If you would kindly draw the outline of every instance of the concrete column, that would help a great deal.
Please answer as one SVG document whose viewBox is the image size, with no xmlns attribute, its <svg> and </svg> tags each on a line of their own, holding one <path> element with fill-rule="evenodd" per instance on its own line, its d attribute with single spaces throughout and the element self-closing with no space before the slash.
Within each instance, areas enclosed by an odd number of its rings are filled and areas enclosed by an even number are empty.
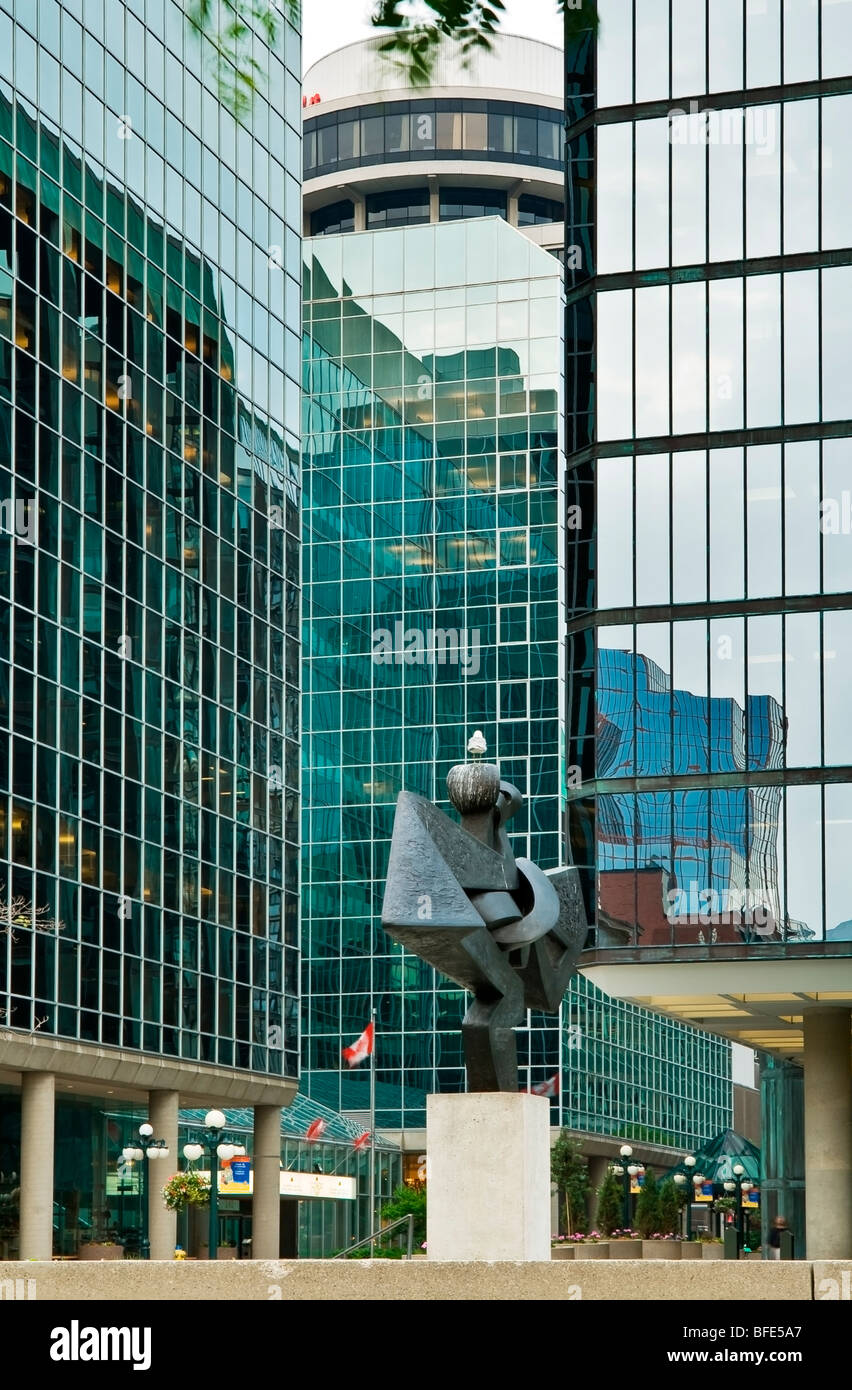
<svg viewBox="0 0 852 1390">
<path fill-rule="evenodd" d="M 852 1259 L 852 1075 L 850 1071 L 850 1027 L 852 1011 L 842 1008 L 804 1012 L 804 1095 L 807 1259 Z M 798 1231 L 793 1233 L 797 1239 L 795 1255 L 803 1254 Z"/>
<path fill-rule="evenodd" d="M 54 1182 L 54 1119 L 55 1079 L 52 1073 L 26 1072 L 22 1074 L 21 1119 L 20 1248 L 20 1259 L 50 1260 L 52 1255 Z"/>
<path fill-rule="evenodd" d="M 148 1200 L 150 1260 L 172 1260 L 174 1255 L 177 1214 L 166 1209 L 163 1202 L 161 1190 L 163 1185 L 179 1168 L 178 1127 L 179 1096 L 177 1091 L 149 1091 L 148 1108 L 148 1121 L 153 1126 L 153 1139 L 165 1139 L 170 1151 L 169 1160 L 148 1160 Z"/>
<path fill-rule="evenodd" d="M 431 175 L 427 179 L 429 194 L 429 221 L 433 224 L 438 223 L 440 219 L 440 197 L 439 182 L 437 176 Z"/>
<path fill-rule="evenodd" d="M 598 1197 L 598 1191 L 605 1178 L 610 1161 L 608 1157 L 601 1155 L 593 1155 L 588 1158 L 588 1168 L 590 1183 L 590 1191 L 588 1201 L 588 1217 L 591 1224 L 590 1229 L 595 1229 L 597 1225 Z"/>
<path fill-rule="evenodd" d="M 252 1259 L 279 1259 L 280 1199 L 281 1108 L 276 1106 L 254 1106 L 252 1227 Z"/>
<path fill-rule="evenodd" d="M 519 215 L 519 198 L 523 190 L 525 184 L 530 181 L 521 179 L 514 182 L 507 190 L 507 220 L 510 225 L 517 227 Z"/>
</svg>

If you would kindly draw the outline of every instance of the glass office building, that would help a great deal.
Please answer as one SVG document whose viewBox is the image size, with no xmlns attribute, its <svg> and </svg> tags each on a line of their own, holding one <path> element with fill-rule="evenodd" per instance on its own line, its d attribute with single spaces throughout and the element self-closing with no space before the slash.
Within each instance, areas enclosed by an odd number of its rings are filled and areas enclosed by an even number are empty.
<svg viewBox="0 0 852 1390">
<path fill-rule="evenodd" d="M 848 135 L 852 104 L 852 3 L 752 3 L 735 0 L 603 0 L 600 40 L 568 53 L 568 206 L 566 235 L 585 246 L 583 266 L 568 268 L 568 500 L 582 507 L 583 531 L 569 536 L 569 757 L 584 768 L 584 787 L 569 793 L 570 842 L 583 870 L 597 931 L 583 968 L 603 988 L 787 1058 L 805 1053 L 806 1137 L 810 1130 L 808 1240 L 813 1254 L 852 1252 L 852 1214 L 832 1226 L 815 1208 L 849 1178 L 838 1130 L 820 1120 L 817 1087 L 849 1093 L 850 960 L 848 872 L 852 815 L 852 748 L 847 710 L 852 644 L 852 562 L 849 479 L 852 426 L 848 371 L 852 340 L 852 163 Z M 618 733 L 612 727 L 612 672 L 619 670 Z M 819 1069 L 839 1055 L 842 1073 L 831 1084 Z M 618 911 L 613 913 L 611 872 L 618 863 Z M 808 1125 L 808 1066 L 814 1079 Z"/>
<path fill-rule="evenodd" d="M 255 37 L 260 90 L 251 115 L 236 119 L 221 99 L 211 51 L 175 0 L 1 0 L 0 17 L 0 736 L 0 1078 L 13 1077 L 33 1069 L 71 1094 L 81 1074 L 104 1088 L 164 1087 L 195 1102 L 286 1104 L 294 1093 L 298 1062 L 297 896 L 298 744 L 299 36 L 286 24 L 276 53 Z M 27 1206 L 27 1154 L 23 1155 L 22 1214 Z"/>
<path fill-rule="evenodd" d="M 317 238 L 306 244 L 304 397 L 305 537 L 304 868 L 304 1089 L 337 1110 L 367 1111 L 368 1078 L 341 1069 L 341 1053 L 377 1008 L 377 1115 L 381 1128 L 423 1130 L 426 1093 L 465 1088 L 460 1028 L 465 995 L 386 938 L 379 921 L 395 799 L 403 787 L 447 805 L 444 782 L 474 728 L 481 728 L 502 772 L 528 799 L 513 823 L 513 849 L 548 867 L 562 862 L 563 806 L 569 775 L 562 732 L 563 566 L 558 520 L 564 505 L 559 437 L 562 275 L 557 261 L 499 218 Z M 585 980 L 576 980 L 556 1021 L 533 1013 L 519 1038 L 523 1074 L 533 1086 L 560 1072 L 562 1093 L 552 1101 L 553 1120 L 583 1130 L 687 1147 L 727 1126 L 731 1112 L 730 1050 L 726 1044 L 626 1004 L 609 1004 Z"/>
</svg>

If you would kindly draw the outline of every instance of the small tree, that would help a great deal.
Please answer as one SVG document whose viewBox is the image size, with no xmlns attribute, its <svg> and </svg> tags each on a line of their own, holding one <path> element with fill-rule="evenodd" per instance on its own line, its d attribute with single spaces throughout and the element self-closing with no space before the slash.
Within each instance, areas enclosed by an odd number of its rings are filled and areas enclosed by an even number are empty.
<svg viewBox="0 0 852 1390">
<path fill-rule="evenodd" d="M 656 1180 L 652 1169 L 646 1169 L 644 1180 L 636 1203 L 635 1224 L 639 1234 L 645 1239 L 649 1239 L 653 1234 L 661 1232 L 659 1192 Z"/>
<path fill-rule="evenodd" d="M 613 1231 L 621 1228 L 623 1217 L 623 1200 L 621 1186 L 612 1169 L 607 1169 L 604 1179 L 598 1190 L 597 1211 L 595 1221 L 596 1228 L 605 1236 L 610 1236 Z"/>
<path fill-rule="evenodd" d="M 660 1185 L 658 1194 L 659 1204 L 659 1229 L 662 1234 L 680 1235 L 680 1216 L 682 1204 L 681 1197 L 676 1184 L 670 1177 Z"/>
<path fill-rule="evenodd" d="M 413 1237 L 415 1245 L 419 1246 L 426 1240 L 427 1196 L 425 1183 L 410 1184 L 402 1183 L 394 1191 L 390 1200 L 382 1205 L 381 1213 L 383 1221 L 391 1222 L 409 1214 L 414 1214 L 414 1224 Z"/>
<path fill-rule="evenodd" d="M 584 1230 L 586 1225 L 586 1201 L 590 1188 L 587 1163 L 582 1155 L 579 1142 L 571 1138 L 567 1131 L 563 1128 L 551 1152 L 551 1177 L 565 1205 L 566 1233 L 570 1235 L 577 1231 Z"/>
</svg>

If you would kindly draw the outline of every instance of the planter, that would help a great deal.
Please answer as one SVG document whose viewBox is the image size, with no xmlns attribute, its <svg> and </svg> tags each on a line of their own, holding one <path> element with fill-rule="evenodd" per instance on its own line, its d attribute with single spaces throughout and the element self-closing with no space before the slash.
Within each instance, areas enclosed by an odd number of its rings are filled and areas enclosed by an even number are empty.
<svg viewBox="0 0 852 1390">
<path fill-rule="evenodd" d="M 560 1260 L 574 1259 L 575 1255 L 575 1246 L 573 1245 L 565 1245 L 555 1246 L 551 1248 L 551 1259 Z"/>
<path fill-rule="evenodd" d="M 685 1260 L 689 1259 L 696 1260 L 702 1259 L 704 1248 L 700 1242 L 696 1241 L 683 1241 L 681 1245 L 681 1259 Z"/>
<path fill-rule="evenodd" d="M 681 1242 L 677 1240 L 642 1240 L 642 1259 L 659 1259 L 672 1260 L 681 1258 Z"/>
<path fill-rule="evenodd" d="M 91 1242 L 80 1247 L 79 1254 L 79 1259 L 88 1261 L 109 1260 L 121 1260 L 124 1256 L 124 1245 Z"/>
<path fill-rule="evenodd" d="M 724 1248 L 722 1244 L 702 1243 L 702 1259 L 707 1260 L 720 1260 L 724 1258 Z"/>
<path fill-rule="evenodd" d="M 609 1259 L 642 1259 L 642 1241 L 638 1239 L 617 1239 L 609 1242 L 610 1250 Z"/>
<path fill-rule="evenodd" d="M 588 1259 L 606 1259 L 610 1257 L 610 1242 L 606 1241 L 596 1242 L 579 1243 L 575 1248 L 575 1259 L 579 1260 Z"/>
</svg>

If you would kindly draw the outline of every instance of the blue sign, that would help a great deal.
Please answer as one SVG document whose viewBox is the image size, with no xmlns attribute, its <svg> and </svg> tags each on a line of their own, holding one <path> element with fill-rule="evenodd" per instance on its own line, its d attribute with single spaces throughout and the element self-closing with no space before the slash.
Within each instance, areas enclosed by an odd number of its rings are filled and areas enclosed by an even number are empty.
<svg viewBox="0 0 852 1390">
<path fill-rule="evenodd" d="M 250 1160 L 245 1160 L 232 1160 L 230 1166 L 231 1181 L 236 1184 L 249 1184 L 251 1167 Z"/>
</svg>

